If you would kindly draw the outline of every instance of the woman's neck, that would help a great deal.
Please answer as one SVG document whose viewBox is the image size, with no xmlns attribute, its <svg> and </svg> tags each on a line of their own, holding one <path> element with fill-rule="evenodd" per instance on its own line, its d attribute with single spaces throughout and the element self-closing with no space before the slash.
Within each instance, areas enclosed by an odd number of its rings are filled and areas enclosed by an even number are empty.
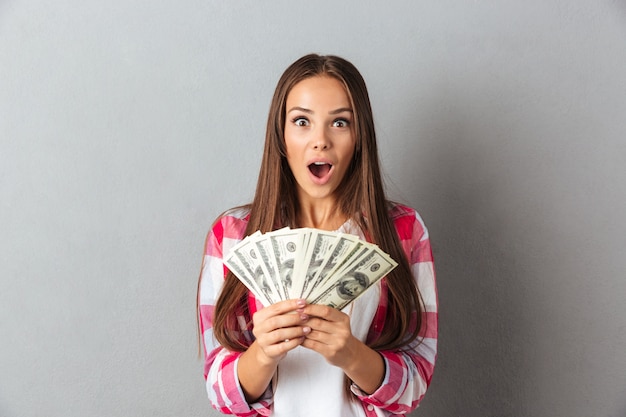
<svg viewBox="0 0 626 417">
<path fill-rule="evenodd" d="M 307 227 L 325 230 L 335 230 L 342 226 L 348 218 L 340 209 L 337 205 L 333 203 L 301 204 L 297 219 L 298 227 Z"/>
</svg>

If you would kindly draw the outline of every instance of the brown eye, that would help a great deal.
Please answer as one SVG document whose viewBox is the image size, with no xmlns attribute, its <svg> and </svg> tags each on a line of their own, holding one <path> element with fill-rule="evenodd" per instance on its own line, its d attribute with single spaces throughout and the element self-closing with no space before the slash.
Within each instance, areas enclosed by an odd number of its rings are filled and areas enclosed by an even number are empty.
<svg viewBox="0 0 626 417">
<path fill-rule="evenodd" d="M 297 126 L 307 126 L 309 125 L 309 121 L 306 118 L 302 117 L 298 117 L 292 120 L 292 122 Z"/>
<path fill-rule="evenodd" d="M 344 119 L 338 119 L 334 121 L 332 125 L 334 127 L 343 128 L 348 126 L 349 124 L 348 120 Z"/>
</svg>

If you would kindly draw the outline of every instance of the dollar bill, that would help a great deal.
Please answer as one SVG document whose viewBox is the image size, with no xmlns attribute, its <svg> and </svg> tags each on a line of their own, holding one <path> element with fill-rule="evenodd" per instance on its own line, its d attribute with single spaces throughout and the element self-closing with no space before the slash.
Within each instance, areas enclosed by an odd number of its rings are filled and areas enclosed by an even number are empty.
<svg viewBox="0 0 626 417">
<path fill-rule="evenodd" d="M 302 294 L 302 297 L 310 301 L 310 292 L 315 288 L 319 288 L 328 278 L 332 276 L 332 273 L 342 265 L 345 260 L 349 258 L 350 254 L 359 247 L 362 246 L 362 241 L 356 236 L 344 234 L 339 234 L 336 239 L 330 251 L 325 257 L 320 268 L 317 269 L 315 275 L 311 278 L 311 282 L 308 288 L 308 292 Z"/>
<path fill-rule="evenodd" d="M 224 263 L 260 301 L 266 306 L 282 300 L 297 298 L 305 298 L 308 302 L 328 305 L 340 309 L 344 307 L 397 266 L 396 262 L 376 245 L 365 241 L 354 235 L 308 228 L 293 229 L 285 228 L 263 234 L 257 232 L 244 239 L 232 248 L 225 258 Z"/>
<path fill-rule="evenodd" d="M 265 286 L 262 289 L 258 286 L 253 277 L 249 275 L 243 265 L 239 261 L 238 257 L 232 252 L 225 258 L 224 263 L 246 286 L 263 305 L 268 305 L 272 304 L 272 292 L 270 288 Z"/>
<path fill-rule="evenodd" d="M 263 236 L 259 236 L 252 239 L 252 241 L 256 246 L 258 250 L 257 252 L 259 255 L 264 266 L 264 270 L 269 278 L 271 284 L 278 294 L 280 299 L 283 300 L 290 298 L 286 287 L 280 276 L 273 249 L 270 240 Z"/>
<path fill-rule="evenodd" d="M 285 289 L 287 296 L 286 300 L 299 297 L 299 284 L 294 285 L 294 269 L 298 266 L 296 262 L 297 255 L 302 251 L 301 247 L 305 235 L 297 229 L 282 229 L 278 231 L 267 233 L 267 237 L 270 241 L 270 245 L 273 251 L 275 262 L 277 267 L 278 277 Z"/>
<path fill-rule="evenodd" d="M 258 248 L 253 239 L 246 239 L 242 244 L 235 247 L 232 250 L 239 262 L 243 267 L 246 272 L 252 279 L 260 290 L 267 296 L 268 300 L 272 303 L 278 302 L 283 298 L 280 291 L 276 287 L 272 278 L 259 252 Z"/>
<path fill-rule="evenodd" d="M 396 262 L 388 256 L 375 248 L 371 248 L 361 259 L 358 263 L 352 263 L 350 267 L 342 269 L 335 273 L 336 279 L 331 281 L 327 281 L 327 285 L 323 286 L 316 291 L 311 303 L 328 305 L 341 309 L 359 296 L 373 284 L 375 283 L 397 266 Z"/>
<path fill-rule="evenodd" d="M 298 275 L 302 281 L 299 298 L 307 298 L 312 288 L 315 284 L 315 279 L 320 273 L 325 261 L 332 252 L 333 247 L 339 238 L 336 233 L 330 232 L 313 230 L 310 234 L 307 244 L 306 252 L 302 262 L 302 269 L 298 271 Z"/>
</svg>

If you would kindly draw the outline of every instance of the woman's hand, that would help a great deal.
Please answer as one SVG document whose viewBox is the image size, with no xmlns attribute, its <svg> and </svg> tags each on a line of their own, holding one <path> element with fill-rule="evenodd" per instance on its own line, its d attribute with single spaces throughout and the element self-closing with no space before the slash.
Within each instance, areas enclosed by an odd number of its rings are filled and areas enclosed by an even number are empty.
<svg viewBox="0 0 626 417">
<path fill-rule="evenodd" d="M 362 343 L 351 334 L 350 317 L 337 309 L 322 305 L 310 304 L 303 309 L 303 313 L 310 316 L 306 324 L 312 329 L 302 343 L 303 346 L 319 353 L 331 364 L 342 368 L 347 367 L 354 361 L 356 352 L 358 353 L 359 348 Z"/>
<path fill-rule="evenodd" d="M 300 345 L 304 339 L 304 336 L 310 332 L 310 327 L 304 323 L 310 318 L 302 311 L 306 304 L 305 300 L 287 300 L 271 305 L 260 310 L 253 315 L 253 331 L 259 350 L 258 360 L 263 364 L 278 363 L 286 354 L 289 351 Z"/>
<path fill-rule="evenodd" d="M 352 335 L 350 324 L 350 317 L 337 309 L 322 305 L 311 304 L 302 309 L 302 312 L 310 317 L 306 322 L 311 330 L 305 337 L 302 346 L 317 352 L 323 356 L 328 363 L 341 368 L 348 377 L 363 391 L 372 394 L 380 385 L 384 377 L 385 365 L 381 355 Z"/>
<path fill-rule="evenodd" d="M 309 333 L 311 329 L 306 323 L 309 318 L 302 310 L 306 304 L 304 300 L 287 300 L 266 307 L 253 314 L 253 333 L 256 339 L 247 350 L 240 356 L 237 371 L 239 380 L 247 401 L 251 403 L 257 400 L 265 391 L 273 376 L 280 361 L 288 352 L 301 344 L 305 335 Z"/>
</svg>

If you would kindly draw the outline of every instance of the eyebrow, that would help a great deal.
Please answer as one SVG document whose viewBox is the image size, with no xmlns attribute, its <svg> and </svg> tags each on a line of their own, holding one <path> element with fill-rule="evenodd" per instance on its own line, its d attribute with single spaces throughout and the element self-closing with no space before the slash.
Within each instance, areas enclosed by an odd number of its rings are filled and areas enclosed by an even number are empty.
<svg viewBox="0 0 626 417">
<path fill-rule="evenodd" d="M 287 113 L 289 113 L 293 111 L 301 111 L 308 114 L 312 114 L 314 113 L 312 110 L 297 106 L 290 108 Z M 329 112 L 329 114 L 333 115 L 338 114 L 345 112 L 353 113 L 353 110 L 350 108 L 340 108 Z"/>
</svg>

